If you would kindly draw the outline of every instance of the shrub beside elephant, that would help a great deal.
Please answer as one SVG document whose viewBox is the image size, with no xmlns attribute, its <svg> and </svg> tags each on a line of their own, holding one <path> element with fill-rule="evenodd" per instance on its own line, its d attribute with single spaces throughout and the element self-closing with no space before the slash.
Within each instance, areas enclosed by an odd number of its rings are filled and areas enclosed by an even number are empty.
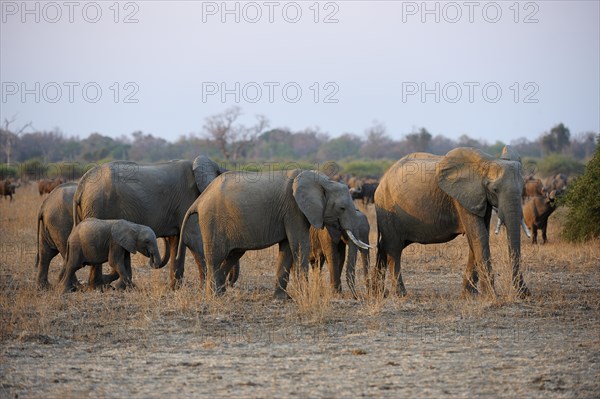
<svg viewBox="0 0 600 399">
<path fill-rule="evenodd" d="M 358 252 L 360 252 L 362 267 L 367 285 L 369 289 L 369 252 L 368 248 L 361 248 L 357 247 L 342 229 L 326 226 L 321 229 L 317 229 L 311 225 L 310 232 L 311 249 L 309 259 L 309 263 L 314 266 L 318 263 L 321 269 L 325 261 L 327 263 L 330 275 L 330 282 L 332 289 L 341 293 L 341 276 L 345 259 L 346 261 L 346 281 L 354 297 L 356 297 L 355 272 Z M 367 217 L 360 211 L 356 210 L 356 219 L 352 231 L 357 231 L 356 238 L 365 244 L 369 244 L 369 236 L 370 228 Z M 346 260 L 346 248 L 348 248 L 348 255 Z"/>
<path fill-rule="evenodd" d="M 346 185 L 329 180 L 325 175 L 312 171 L 291 170 L 266 173 L 256 172 L 227 172 L 215 179 L 189 209 L 186 215 L 185 220 L 197 213 L 208 271 L 208 290 L 219 295 L 225 292 L 225 278 L 231 268 L 247 250 L 263 249 L 275 244 L 279 244 L 279 254 L 277 264 L 275 298 L 289 298 L 286 289 L 292 264 L 298 265 L 303 273 L 307 274 L 310 249 L 310 226 L 320 229 L 326 226 L 344 230 L 355 244 L 367 249 L 368 245 L 357 240 L 353 231 L 357 214 Z"/>
<path fill-rule="evenodd" d="M 149 227 L 122 220 L 103 220 L 92 218 L 87 218 L 74 227 L 67 241 L 67 249 L 65 273 L 61 281 L 64 292 L 69 292 L 75 289 L 72 282 L 78 269 L 86 265 L 100 265 L 108 261 L 113 270 L 118 274 L 119 278 L 115 288 L 122 289 L 133 286 L 132 277 L 130 254 L 134 254 L 138 251 L 149 258 L 153 265 L 159 265 L 160 257 L 156 237 L 153 231 Z"/>
<path fill-rule="evenodd" d="M 183 220 L 187 210 L 213 179 L 220 175 L 223 171 L 216 163 L 204 156 L 199 156 L 193 161 L 179 160 L 156 164 L 146 165 L 122 161 L 111 162 L 96 167 L 85 173 L 81 179 L 73 201 L 74 225 L 89 217 L 101 219 L 122 219 L 150 227 L 158 237 L 167 237 L 169 241 L 170 261 L 170 285 L 174 289 L 183 277 L 184 269 L 184 256 L 177 260 L 176 253 L 180 237 L 183 237 L 183 242 L 191 251 L 198 265 L 201 278 L 204 274 L 201 238 L 197 223 L 193 224 L 180 235 Z M 103 283 L 101 270 L 92 266 L 91 277 L 95 286 Z"/>
<path fill-rule="evenodd" d="M 482 291 L 494 296 L 493 280 L 489 240 L 490 219 L 493 207 L 497 208 L 499 216 L 507 225 L 508 249 L 512 266 L 512 281 L 522 296 L 529 294 L 520 270 L 520 230 L 522 215 L 521 197 L 523 186 L 522 166 L 519 161 L 495 158 L 475 148 L 455 148 L 443 156 L 421 153 L 411 154 L 399 160 L 384 175 L 375 196 L 375 200 L 378 228 L 378 246 L 377 265 L 380 290 L 382 289 L 385 266 L 389 266 L 397 295 L 405 295 L 406 291 L 401 274 L 401 255 L 404 248 L 413 243 L 429 244 L 447 242 L 464 233 L 470 246 L 466 270 L 463 280 L 463 294 L 474 294 Z"/>
<path fill-rule="evenodd" d="M 543 245 L 547 242 L 547 225 L 549 216 L 556 210 L 556 198 L 558 194 L 556 190 L 552 190 L 547 196 L 537 196 L 532 198 L 523 205 L 523 210 L 525 222 L 532 231 L 532 244 L 537 244 L 537 238 L 538 230 L 539 228 L 542 232 Z"/>
</svg>

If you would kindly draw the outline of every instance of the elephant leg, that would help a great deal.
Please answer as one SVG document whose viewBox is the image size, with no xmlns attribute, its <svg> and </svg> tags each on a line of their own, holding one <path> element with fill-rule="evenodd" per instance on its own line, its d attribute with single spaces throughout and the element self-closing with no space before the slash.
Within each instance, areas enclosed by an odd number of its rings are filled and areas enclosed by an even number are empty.
<svg viewBox="0 0 600 399">
<path fill-rule="evenodd" d="M 459 216 L 464 227 L 470 250 L 473 254 L 475 267 L 479 275 L 480 290 L 484 295 L 495 296 L 494 285 L 494 280 L 492 272 L 491 260 L 489 242 L 489 218 L 492 210 L 488 210 L 484 218 L 471 213 L 466 210 L 461 208 L 459 211 Z"/>
<path fill-rule="evenodd" d="M 341 284 L 340 277 L 341 273 L 340 262 L 340 255 L 336 243 L 332 242 L 331 241 L 331 245 L 327 245 L 324 249 L 324 253 L 328 266 L 330 278 L 330 283 L 332 290 L 337 292 L 341 292 Z"/>
<path fill-rule="evenodd" d="M 132 287 L 131 272 L 130 253 L 125 251 L 124 252 L 122 259 L 110 259 L 109 265 L 118 273 L 119 277 L 115 284 L 115 288 L 121 290 Z"/>
<path fill-rule="evenodd" d="M 231 265 L 227 274 L 227 284 L 229 287 L 233 287 L 239 278 L 240 272 L 240 267 L 239 260 L 232 265 Z"/>
<path fill-rule="evenodd" d="M 119 276 L 113 273 L 106 276 L 106 280 L 102 273 L 102 265 L 100 264 L 98 265 L 91 265 L 88 281 L 88 287 L 91 289 L 99 289 L 113 281 Z M 112 278 L 116 276 L 116 278 Z"/>
<path fill-rule="evenodd" d="M 538 228 L 536 224 L 533 224 L 532 229 L 532 244 L 537 244 L 537 238 Z"/>
<path fill-rule="evenodd" d="M 367 289 L 371 286 L 371 279 L 369 267 L 369 250 L 359 249 L 363 273 Z"/>
<path fill-rule="evenodd" d="M 183 253 L 178 260 L 177 257 L 177 252 L 179 241 L 182 238 L 178 236 L 169 240 L 170 248 L 170 288 L 174 290 L 180 287 L 184 272 L 185 256 L 185 250 L 184 248 Z"/>
<path fill-rule="evenodd" d="M 50 288 L 50 285 L 48 279 L 48 272 L 50 263 L 53 258 L 59 253 L 56 249 L 52 248 L 46 243 L 44 242 L 41 250 L 41 254 L 39 255 L 36 280 L 37 288 L 41 290 Z M 62 279 L 61 275 L 58 279 Z"/>
<path fill-rule="evenodd" d="M 234 251 L 227 257 L 223 263 L 223 272 L 225 275 L 225 281 L 226 285 L 232 287 L 238 279 L 239 275 L 239 259 L 244 255 L 245 251 Z"/>
<path fill-rule="evenodd" d="M 405 296 L 407 293 L 401 274 L 401 254 L 403 249 L 401 249 L 398 254 L 388 254 L 387 261 L 391 276 L 394 286 L 395 284 L 396 294 L 401 297 Z"/>
<path fill-rule="evenodd" d="M 349 288 L 354 298 L 357 298 L 355 282 L 355 276 L 356 264 L 358 248 L 353 244 L 348 244 L 348 254 L 346 262 L 346 281 Z"/>
<path fill-rule="evenodd" d="M 198 268 L 199 276 L 201 286 L 204 282 L 205 284 L 206 274 L 206 264 L 204 259 L 200 255 L 193 251 L 189 251 L 191 252 L 194 259 Z"/>
<path fill-rule="evenodd" d="M 479 293 L 477 287 L 479 278 L 477 269 L 475 263 L 475 256 L 472 248 L 469 248 L 469 252 L 466 270 L 463 279 L 463 296 L 471 295 Z"/>
<path fill-rule="evenodd" d="M 288 299 L 290 298 L 286 291 L 287 285 L 289 280 L 289 276 L 293 260 L 291 249 L 288 240 L 279 243 L 279 249 L 276 273 L 276 283 L 274 295 L 274 299 Z"/>
<path fill-rule="evenodd" d="M 76 271 L 80 269 L 83 265 L 79 258 L 73 259 L 73 257 L 71 257 L 65 266 L 65 272 L 61 282 L 63 289 L 63 293 L 73 292 L 77 289 L 73 282 L 76 278 Z"/>
</svg>

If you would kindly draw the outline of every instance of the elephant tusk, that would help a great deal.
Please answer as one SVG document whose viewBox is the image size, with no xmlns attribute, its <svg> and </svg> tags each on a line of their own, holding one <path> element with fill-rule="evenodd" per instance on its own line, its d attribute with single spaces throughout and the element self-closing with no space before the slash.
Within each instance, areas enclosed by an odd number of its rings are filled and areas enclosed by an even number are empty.
<svg viewBox="0 0 600 399">
<path fill-rule="evenodd" d="M 521 224 L 523 229 L 525 233 L 528 238 L 531 238 L 531 234 L 530 231 L 527 226 L 523 218 L 521 220 Z"/>
<path fill-rule="evenodd" d="M 347 229 L 346 232 L 348 236 L 352 241 L 352 242 L 360 248 L 365 249 L 365 250 L 371 248 L 369 245 L 357 239 L 350 230 Z"/>
</svg>

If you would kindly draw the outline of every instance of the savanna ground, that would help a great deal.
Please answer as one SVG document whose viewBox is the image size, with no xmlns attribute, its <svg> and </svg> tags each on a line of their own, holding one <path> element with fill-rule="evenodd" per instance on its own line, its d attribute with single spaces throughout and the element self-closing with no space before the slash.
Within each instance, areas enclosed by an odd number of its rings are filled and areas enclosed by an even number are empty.
<svg viewBox="0 0 600 399">
<path fill-rule="evenodd" d="M 133 256 L 133 276 L 138 288 L 130 291 L 78 292 L 65 296 L 54 290 L 39 292 L 35 289 L 36 217 L 41 200 L 33 185 L 18 190 L 13 203 L 0 199 L 0 397 L 226 397 L 234 395 L 242 397 L 442 397 L 599 397 L 600 389 L 600 241 L 578 246 L 560 241 L 559 231 L 565 210 L 558 210 L 550 219 L 549 244 L 534 246 L 523 236 L 523 266 L 532 297 L 518 300 L 510 288 L 504 231 L 491 239 L 498 299 L 460 299 L 461 280 L 467 257 L 467 242 L 462 236 L 447 245 L 411 246 L 404 255 L 403 272 L 408 297 L 367 297 L 360 273 L 361 298 L 354 300 L 345 286 L 343 296 L 329 294 L 326 272 L 312 276 L 304 290 L 292 281 L 292 302 L 272 301 L 276 249 L 248 253 L 242 258 L 240 282 L 220 298 L 206 300 L 193 259 L 188 254 L 185 284 L 177 292 L 167 289 L 168 269 L 150 270 L 142 256 Z M 56 285 L 61 256 L 56 257 L 51 266 L 50 282 Z M 370 205 L 367 211 L 372 226 L 371 243 L 376 241 L 374 208 Z M 87 280 L 87 268 L 78 272 L 79 280 Z"/>
</svg>

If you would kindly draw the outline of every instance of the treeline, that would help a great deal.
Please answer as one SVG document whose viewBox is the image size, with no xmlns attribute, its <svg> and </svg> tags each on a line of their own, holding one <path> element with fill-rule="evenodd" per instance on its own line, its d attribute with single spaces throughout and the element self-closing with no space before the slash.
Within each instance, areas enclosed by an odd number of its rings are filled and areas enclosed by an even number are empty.
<svg viewBox="0 0 600 399">
<path fill-rule="evenodd" d="M 129 160 L 149 163 L 177 159 L 192 159 L 199 154 L 204 154 L 217 160 L 229 163 L 242 163 L 266 161 L 277 162 L 303 161 L 313 163 L 338 162 L 358 174 L 378 174 L 394 161 L 409 153 L 422 151 L 441 155 L 458 146 L 477 147 L 493 155 L 499 155 L 505 144 L 511 144 L 525 160 L 548 158 L 552 164 L 545 169 L 551 169 L 558 164 L 562 165 L 562 171 L 576 173 L 583 168 L 583 161 L 592 157 L 596 146 L 596 132 L 589 132 L 572 135 L 567 127 L 560 123 L 534 140 L 523 138 L 506 143 L 501 141 L 491 143 L 463 135 L 456 140 L 440 135 L 434 135 L 424 128 L 402 135 L 400 139 L 393 139 L 382 124 L 375 124 L 361 134 L 345 133 L 335 138 L 317 128 L 294 131 L 284 128 L 269 128 L 267 119 L 259 115 L 256 125 L 247 127 L 238 122 L 241 111 L 237 108 L 231 108 L 223 113 L 207 118 L 202 133 L 180 136 L 176 141 L 171 142 L 149 133 L 134 132 L 129 136 L 114 138 L 98 133 L 93 133 L 86 138 L 66 137 L 60 130 L 29 132 L 14 132 L 7 122 L 0 132 L 0 158 L 4 165 L 29 162 L 40 164 L 63 162 L 94 163 L 116 160 Z"/>
</svg>

